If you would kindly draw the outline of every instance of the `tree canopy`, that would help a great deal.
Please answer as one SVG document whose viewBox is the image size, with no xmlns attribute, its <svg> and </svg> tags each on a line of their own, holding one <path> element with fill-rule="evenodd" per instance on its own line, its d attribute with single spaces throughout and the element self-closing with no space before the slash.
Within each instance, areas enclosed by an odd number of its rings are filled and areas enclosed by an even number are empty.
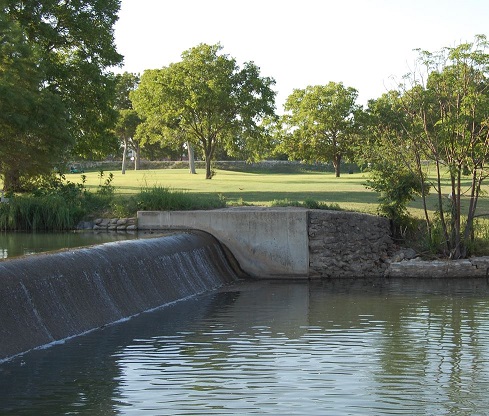
<svg viewBox="0 0 489 416">
<path fill-rule="evenodd" d="M 397 163 L 398 171 L 409 169 L 422 182 L 418 190 L 424 194 L 430 187 L 435 191 L 437 198 L 437 217 L 433 220 L 428 214 L 428 208 L 423 198 L 427 229 L 433 238 L 439 229 L 441 234 L 435 237 L 440 241 L 446 255 L 454 259 L 467 256 L 472 235 L 478 199 L 481 191 L 481 185 L 488 175 L 487 165 L 489 158 L 489 55 L 486 51 L 489 45 L 485 36 L 477 36 L 474 42 L 462 44 L 435 52 L 419 51 L 418 63 L 420 71 L 406 76 L 397 93 L 390 96 L 393 105 L 388 113 L 380 114 L 379 100 L 370 103 L 373 112 L 381 116 L 371 126 L 370 132 L 378 133 L 375 143 L 378 153 Z M 446 175 L 450 179 L 447 187 L 443 181 Z"/>
<path fill-rule="evenodd" d="M 0 7 L 0 172 L 4 180 L 4 189 L 14 190 L 19 188 L 23 179 L 46 172 L 70 154 L 94 158 L 104 155 L 116 145 L 115 137 L 109 133 L 115 114 L 112 107 L 114 80 L 107 68 L 118 64 L 123 60 L 114 47 L 113 30 L 120 4 L 119 0 L 80 0 L 67 2 L 62 0 L 0 0 Z"/>
<path fill-rule="evenodd" d="M 252 62 L 245 62 L 242 68 L 238 66 L 235 59 L 221 53 L 222 45 L 201 44 L 182 53 L 182 60 L 162 69 L 148 70 L 143 73 L 139 88 L 130 95 L 135 108 L 144 121 L 141 128 L 150 131 L 158 131 L 158 136 L 177 143 L 188 142 L 200 151 L 206 162 L 206 179 L 212 178 L 211 163 L 217 148 L 223 148 L 230 154 L 243 154 L 252 159 L 258 157 L 266 141 L 266 129 L 262 123 L 264 118 L 274 116 L 274 104 L 275 92 L 271 89 L 275 82 L 272 78 L 260 76 L 260 69 Z"/>
<path fill-rule="evenodd" d="M 290 158 L 316 162 L 332 162 L 335 168 L 336 176 L 340 176 L 342 158 L 351 153 L 355 134 L 354 114 L 360 107 L 355 103 L 359 92 L 353 88 L 344 87 L 342 83 L 331 82 L 326 85 L 309 86 L 305 89 L 297 89 L 288 97 L 284 106 L 286 113 L 282 118 L 282 149 Z"/>
</svg>

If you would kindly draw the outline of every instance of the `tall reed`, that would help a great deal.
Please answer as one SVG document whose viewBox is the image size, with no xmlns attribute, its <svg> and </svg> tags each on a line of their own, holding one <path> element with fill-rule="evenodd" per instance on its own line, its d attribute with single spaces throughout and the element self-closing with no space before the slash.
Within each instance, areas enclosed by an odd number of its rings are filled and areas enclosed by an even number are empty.
<svg viewBox="0 0 489 416">
<path fill-rule="evenodd" d="M 9 202 L 0 204 L 0 229 L 7 230 L 61 230 L 72 229 L 77 222 L 80 221 L 85 213 L 82 207 L 58 195 L 40 196 L 22 195 L 11 198 Z"/>
<path fill-rule="evenodd" d="M 165 187 L 155 186 L 152 188 L 142 189 L 140 193 L 136 195 L 132 198 L 132 203 L 136 210 L 191 210 L 221 208 L 226 206 L 226 202 L 222 196 L 215 194 L 201 194 L 191 193 L 180 190 L 173 190 Z"/>
</svg>

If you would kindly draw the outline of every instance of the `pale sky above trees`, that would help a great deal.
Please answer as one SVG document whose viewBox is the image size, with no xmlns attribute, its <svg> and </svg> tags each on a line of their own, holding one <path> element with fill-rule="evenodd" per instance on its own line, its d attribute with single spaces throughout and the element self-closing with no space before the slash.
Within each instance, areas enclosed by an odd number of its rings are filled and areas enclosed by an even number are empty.
<svg viewBox="0 0 489 416">
<path fill-rule="evenodd" d="M 304 88 L 310 85 L 324 85 L 331 81 L 340 82 L 359 91 L 358 103 L 365 104 L 370 98 L 377 98 L 389 89 L 395 88 L 403 75 L 413 69 L 416 54 L 411 51 L 416 48 L 433 51 L 447 46 L 451 47 L 463 42 L 471 42 L 476 34 L 489 34 L 487 19 L 489 15 L 489 0 L 249 0 L 245 2 L 234 0 L 185 0 L 173 1 L 151 0 L 121 0 L 120 18 L 115 27 L 117 49 L 125 58 L 123 71 L 141 73 L 146 69 L 156 69 L 178 61 L 182 52 L 200 43 L 221 44 L 224 52 L 236 58 L 237 62 L 254 61 L 261 69 L 261 75 L 276 79 L 277 109 L 281 113 L 283 103 L 294 88 Z"/>
</svg>

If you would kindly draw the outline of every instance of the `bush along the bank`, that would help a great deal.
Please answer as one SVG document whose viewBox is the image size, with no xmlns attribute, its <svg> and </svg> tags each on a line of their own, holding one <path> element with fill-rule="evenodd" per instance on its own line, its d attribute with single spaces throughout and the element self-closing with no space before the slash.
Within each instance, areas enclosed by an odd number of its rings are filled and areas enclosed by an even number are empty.
<svg viewBox="0 0 489 416">
<path fill-rule="evenodd" d="M 114 194 L 113 177 L 112 173 L 106 176 L 102 170 L 99 175 L 100 184 L 96 192 L 89 192 L 85 187 L 85 180 L 82 174 L 82 184 L 76 184 L 69 181 L 62 175 L 56 175 L 40 180 L 30 193 L 16 195 L 10 195 L 8 202 L 0 203 L 0 229 L 12 231 L 58 231 L 75 229 L 80 222 L 100 217 L 134 217 L 139 210 L 192 210 L 221 208 L 227 206 L 224 198 L 219 195 L 197 194 L 161 187 L 142 189 L 140 193 L 129 198 Z"/>
<path fill-rule="evenodd" d="M 142 189 L 139 194 L 133 196 L 127 201 L 117 201 L 116 204 L 122 202 L 123 206 L 114 208 L 114 213 L 120 216 L 133 216 L 137 211 L 174 210 L 198 210 L 222 208 L 226 207 L 226 202 L 222 195 L 214 194 L 200 194 L 192 193 L 181 190 L 174 190 L 169 188 L 158 186 L 153 186 L 155 187 Z"/>
<path fill-rule="evenodd" d="M 101 210 L 110 205 L 113 198 L 112 176 L 108 177 L 95 193 L 88 192 L 85 188 L 85 180 L 80 184 L 76 184 L 65 179 L 64 175 L 58 174 L 53 175 L 39 179 L 34 185 L 31 192 L 9 196 L 8 202 L 0 204 L 0 229 L 4 230 L 27 231 L 57 231 L 73 229 L 79 221 L 92 212 Z M 103 171 L 100 176 L 103 178 Z"/>
<path fill-rule="evenodd" d="M 336 211 L 341 210 L 338 204 L 335 203 L 329 204 L 311 199 L 306 199 L 303 201 L 297 201 L 286 199 L 281 200 L 274 200 L 270 203 L 272 207 L 299 207 L 311 209 L 330 210 L 334 210 Z"/>
</svg>

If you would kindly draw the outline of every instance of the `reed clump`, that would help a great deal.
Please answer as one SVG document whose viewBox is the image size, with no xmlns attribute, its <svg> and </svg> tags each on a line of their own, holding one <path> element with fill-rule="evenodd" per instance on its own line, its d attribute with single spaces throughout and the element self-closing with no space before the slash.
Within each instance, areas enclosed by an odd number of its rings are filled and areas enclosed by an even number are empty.
<svg viewBox="0 0 489 416">
<path fill-rule="evenodd" d="M 114 202 L 113 213 L 117 216 L 121 217 L 131 215 L 138 211 L 152 211 L 163 210 L 167 211 L 182 210 L 198 210 L 222 208 L 226 207 L 226 200 L 222 195 L 214 194 L 201 194 L 193 193 L 182 190 L 177 190 L 161 186 L 152 186 L 154 187 L 141 189 L 139 193 L 127 199 L 120 199 Z"/>
<path fill-rule="evenodd" d="M 85 186 L 85 179 L 82 175 L 82 183 L 78 184 L 68 181 L 63 175 L 55 176 L 45 179 L 29 192 L 16 195 L 9 195 L 9 201 L 0 204 L 0 230 L 17 231 L 58 231 L 74 229 L 79 222 L 83 220 L 97 217 L 132 216 L 139 210 L 192 210 L 221 208 L 226 206 L 226 201 L 222 196 L 210 194 L 198 194 L 156 186 L 152 188 L 144 188 L 138 193 L 128 198 L 115 193 L 115 189 L 112 184 L 113 174 L 106 175 L 101 171 L 99 175 L 101 185 L 93 192 L 88 191 Z"/>
</svg>

